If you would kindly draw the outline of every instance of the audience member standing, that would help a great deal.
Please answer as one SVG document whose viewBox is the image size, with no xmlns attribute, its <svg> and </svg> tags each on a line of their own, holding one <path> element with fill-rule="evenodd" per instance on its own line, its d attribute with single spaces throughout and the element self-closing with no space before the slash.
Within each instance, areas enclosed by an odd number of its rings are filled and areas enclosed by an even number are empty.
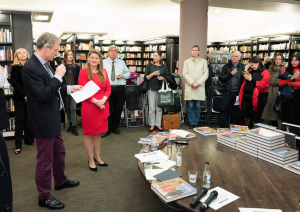
<svg viewBox="0 0 300 212">
<path fill-rule="evenodd" d="M 62 86 L 62 78 L 66 72 L 64 65 L 57 66 L 55 74 L 47 61 L 52 60 L 58 53 L 60 39 L 55 35 L 51 33 L 45 32 L 38 39 L 36 43 L 37 49 L 30 59 L 24 64 L 23 71 L 23 80 L 27 96 L 28 121 L 29 127 L 29 131 L 36 137 L 37 157 L 36 171 L 35 178 L 38 191 L 39 192 L 38 201 L 39 206 L 51 209 L 62 209 L 65 205 L 61 202 L 55 199 L 51 194 L 51 174 L 53 168 L 53 173 L 55 186 L 55 190 L 58 190 L 69 187 L 74 187 L 79 185 L 79 181 L 72 181 L 68 180 L 64 173 L 65 167 L 65 147 L 63 143 L 61 132 L 61 111 L 63 108 L 63 102 L 60 95 L 68 95 L 72 92 L 80 91 L 83 86 Z"/>
<path fill-rule="evenodd" d="M 155 125 L 159 131 L 163 131 L 162 127 L 161 129 L 162 108 L 157 107 L 157 100 L 158 96 L 157 92 L 161 89 L 162 85 L 162 81 L 166 81 L 164 77 L 164 75 L 168 74 L 168 70 L 166 66 L 167 65 L 162 64 L 162 53 L 159 51 L 155 51 L 153 55 L 153 63 L 149 63 L 146 67 L 145 73 L 144 80 L 148 82 L 147 87 L 148 85 L 148 91 L 147 91 L 149 106 L 149 123 L 150 127 L 149 132 L 155 131 L 154 130 Z"/>
<path fill-rule="evenodd" d="M 300 55 L 299 53 L 291 56 L 288 63 L 288 67 L 283 69 L 281 73 L 281 75 L 283 74 L 287 74 L 287 79 L 281 79 L 279 75 L 279 86 L 284 86 L 286 85 L 294 87 L 293 96 L 293 97 L 286 102 L 282 103 L 282 113 L 281 118 L 282 122 L 285 122 L 293 124 L 300 125 L 300 80 L 299 76 L 300 66 Z"/>
<path fill-rule="evenodd" d="M 259 57 L 254 56 L 250 59 L 249 64 L 245 66 L 245 71 L 244 75 L 240 79 L 241 86 L 239 94 L 239 101 L 240 109 L 236 123 L 240 125 L 244 125 L 244 119 L 248 117 L 251 111 L 253 110 L 253 117 L 254 123 L 260 123 L 262 114 L 268 99 L 268 89 L 270 81 L 270 75 L 267 69 L 266 71 Z M 248 70 L 250 66 L 252 69 Z"/>
<path fill-rule="evenodd" d="M 80 72 L 79 79 L 79 84 L 83 86 L 91 80 L 99 86 L 100 90 L 95 94 L 93 96 L 82 102 L 82 107 L 81 112 L 82 118 L 83 134 L 85 135 L 84 140 L 85 147 L 89 158 L 88 163 L 91 171 L 97 171 L 96 162 L 101 166 L 107 166 L 107 164 L 102 161 L 100 157 L 101 133 L 108 132 L 109 103 L 107 100 L 111 93 L 111 87 L 108 76 L 105 69 L 103 67 L 103 63 L 102 56 L 100 52 L 94 49 L 91 49 L 88 54 L 88 63 L 87 68 L 83 68 Z"/>
<path fill-rule="evenodd" d="M 223 66 L 219 79 L 223 84 L 223 89 L 222 102 L 220 106 L 220 112 L 218 118 L 218 127 L 223 128 L 227 127 L 226 126 L 226 121 L 227 117 L 230 113 L 233 108 L 239 93 L 240 89 L 240 80 L 242 73 L 245 69 L 245 65 L 241 62 L 240 61 L 241 57 L 241 53 L 238 51 L 236 51 L 232 53 L 231 61 Z"/>
<path fill-rule="evenodd" d="M 192 53 L 192 57 L 184 61 L 183 72 L 183 77 L 185 81 L 185 93 L 184 100 L 187 101 L 187 113 L 189 124 L 190 129 L 195 127 L 199 124 L 200 116 L 201 112 L 200 101 L 205 101 L 205 82 L 209 76 L 207 65 L 207 61 L 199 57 L 200 51 L 200 47 L 197 45 L 193 45 L 191 53 Z"/>
<path fill-rule="evenodd" d="M 108 100 L 109 102 L 110 115 L 108 121 L 108 131 L 102 134 L 102 139 L 111 133 L 109 132 L 113 132 L 120 135 L 120 131 L 118 129 L 120 123 L 121 115 L 125 101 L 125 93 L 126 79 L 130 79 L 130 73 L 128 69 L 123 60 L 117 58 L 118 52 L 118 46 L 113 45 L 108 48 L 108 52 L 109 58 L 103 60 L 103 66 L 106 70 L 108 75 L 111 86 L 111 94 Z"/>
<path fill-rule="evenodd" d="M 2 68 L 0 68 L 0 118 L 0 128 L 1 134 L 3 134 L 3 130 L 9 127 L 9 122 L 7 114 L 6 105 L 6 101 L 5 96 L 4 89 L 8 89 L 10 86 L 10 85 L 7 80 L 6 75 L 6 74 Z"/>
<path fill-rule="evenodd" d="M 270 77 L 270 84 L 268 90 L 268 101 L 266 106 L 262 115 L 262 119 L 265 120 L 269 120 L 271 125 L 277 127 L 278 127 L 278 113 L 276 113 L 273 109 L 276 99 L 278 95 L 279 87 L 279 75 L 284 67 L 285 67 L 284 58 L 281 54 L 276 54 L 268 71 L 269 71 Z"/>
<path fill-rule="evenodd" d="M 21 152 L 22 146 L 23 130 L 24 132 L 24 142 L 26 145 L 30 145 L 34 146 L 34 136 L 29 132 L 28 128 L 27 105 L 27 97 L 22 77 L 23 73 L 22 69 L 25 63 L 30 57 L 29 53 L 25 49 L 21 48 L 15 51 L 14 57 L 14 61 L 11 68 L 11 83 L 14 89 L 13 93 L 13 97 L 15 109 L 15 120 L 16 118 L 15 127 L 15 154 L 19 154 Z"/>
<path fill-rule="evenodd" d="M 79 65 L 75 64 L 75 59 L 74 61 L 73 53 L 71 50 L 67 50 L 64 54 L 63 63 L 65 66 L 66 70 L 65 77 L 63 77 L 63 84 L 66 85 L 78 85 L 78 80 L 80 69 Z M 64 104 L 69 124 L 69 129 L 68 127 L 67 132 L 72 132 L 75 136 L 79 135 L 76 128 L 77 123 L 76 104 L 75 100 L 69 95 L 63 97 Z"/>
</svg>

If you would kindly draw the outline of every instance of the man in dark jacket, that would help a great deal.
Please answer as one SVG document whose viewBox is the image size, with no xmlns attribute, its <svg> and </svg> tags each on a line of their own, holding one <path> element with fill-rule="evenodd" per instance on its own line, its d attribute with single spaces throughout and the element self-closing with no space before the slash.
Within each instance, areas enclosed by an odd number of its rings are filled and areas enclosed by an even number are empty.
<svg viewBox="0 0 300 212">
<path fill-rule="evenodd" d="M 241 53 L 238 51 L 234 51 L 232 55 L 231 60 L 230 62 L 223 66 L 221 73 L 219 77 L 219 81 L 223 83 L 223 93 L 219 116 L 218 119 L 218 127 L 222 128 L 226 127 L 226 121 L 228 114 L 233 106 L 239 93 L 240 87 L 241 86 L 239 82 L 241 76 L 243 71 L 244 71 L 245 66 L 244 64 L 240 62 L 241 57 Z"/>
</svg>

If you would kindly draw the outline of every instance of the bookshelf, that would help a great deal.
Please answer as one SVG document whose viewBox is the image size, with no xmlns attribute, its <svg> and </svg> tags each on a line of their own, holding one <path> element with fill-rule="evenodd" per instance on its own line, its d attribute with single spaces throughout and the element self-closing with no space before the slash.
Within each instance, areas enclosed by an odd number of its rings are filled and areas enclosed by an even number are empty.
<svg viewBox="0 0 300 212">
<path fill-rule="evenodd" d="M 11 67 L 12 62 L 13 64 L 14 44 L 12 37 L 13 38 L 12 15 L 10 14 L 0 14 L 0 34 L 1 32 L 0 39 L 0 62 L 1 70 L 2 68 L 5 72 L 9 83 L 11 83 L 11 73 L 10 75 Z M 11 85 L 10 84 L 10 88 L 4 90 L 7 110 L 7 114 L 9 119 L 9 125 L 8 129 L 5 129 L 3 135 L 5 137 L 14 137 L 15 135 L 15 114 L 14 110 L 13 93 L 13 89 Z"/>
</svg>

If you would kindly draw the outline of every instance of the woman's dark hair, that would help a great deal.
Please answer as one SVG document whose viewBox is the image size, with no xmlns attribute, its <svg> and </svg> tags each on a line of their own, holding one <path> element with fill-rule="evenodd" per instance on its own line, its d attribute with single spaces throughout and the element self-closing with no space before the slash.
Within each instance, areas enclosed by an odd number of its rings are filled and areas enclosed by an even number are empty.
<svg viewBox="0 0 300 212">
<path fill-rule="evenodd" d="M 297 60 L 300 61 L 300 53 L 294 54 L 296 53 L 292 54 L 290 58 L 289 57 L 288 66 L 286 69 L 286 71 L 288 71 L 292 76 L 293 74 L 294 68 L 291 63 L 292 60 L 295 56 Z M 300 64 L 299 62 L 299 66 L 300 68 Z"/>
<path fill-rule="evenodd" d="M 161 66 L 163 63 L 162 52 L 160 51 L 154 51 L 154 53 L 157 53 L 161 58 L 159 62 Z"/>
<path fill-rule="evenodd" d="M 260 72 L 264 71 L 265 69 L 264 65 L 262 63 L 260 58 L 256 56 L 254 56 L 250 59 L 249 63 L 259 63 L 259 64 L 258 68 Z"/>
</svg>

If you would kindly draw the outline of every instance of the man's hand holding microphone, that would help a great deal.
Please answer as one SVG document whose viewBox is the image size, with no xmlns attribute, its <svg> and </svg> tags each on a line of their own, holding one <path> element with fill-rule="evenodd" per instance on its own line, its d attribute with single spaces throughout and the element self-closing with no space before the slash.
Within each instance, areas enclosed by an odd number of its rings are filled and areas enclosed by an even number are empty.
<svg viewBox="0 0 300 212">
<path fill-rule="evenodd" d="M 66 69 L 64 65 L 62 64 L 61 64 L 56 68 L 55 75 L 57 75 L 62 78 L 63 78 L 64 74 L 65 76 L 66 70 Z M 71 92 L 73 93 L 79 91 L 83 89 L 83 86 L 77 85 L 72 85 L 71 88 Z"/>
</svg>

